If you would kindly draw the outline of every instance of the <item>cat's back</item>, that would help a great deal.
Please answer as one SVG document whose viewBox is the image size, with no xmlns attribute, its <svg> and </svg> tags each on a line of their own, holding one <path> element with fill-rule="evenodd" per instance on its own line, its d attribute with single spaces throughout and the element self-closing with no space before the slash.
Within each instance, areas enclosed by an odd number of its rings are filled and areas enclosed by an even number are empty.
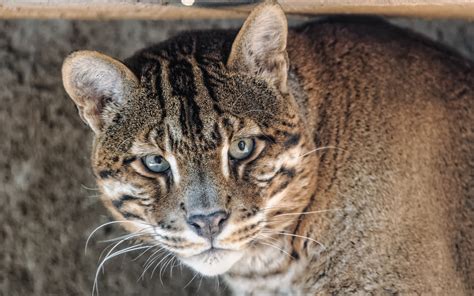
<svg viewBox="0 0 474 296">
<path fill-rule="evenodd" d="M 473 154 L 474 112 L 474 63 L 451 49 L 408 30 L 397 27 L 377 18 L 357 17 L 337 17 L 306 25 L 290 33 L 289 42 L 289 53 L 292 71 L 305 95 L 299 102 L 309 109 L 308 120 L 315 132 L 323 123 L 321 119 L 329 120 L 343 116 L 349 129 L 361 130 L 361 122 L 391 126 L 391 132 L 397 132 L 402 138 L 410 133 L 420 138 L 433 138 L 437 135 L 427 130 L 439 131 L 444 146 L 465 147 L 464 155 L 469 157 Z M 351 125 L 351 117 L 358 120 L 359 125 Z M 370 132 L 371 136 L 382 137 L 378 132 Z"/>
<path fill-rule="evenodd" d="M 306 25 L 290 32 L 288 50 L 293 83 L 302 95 L 296 97 L 314 133 L 324 137 L 324 128 L 340 124 L 330 123 L 343 117 L 345 132 L 351 131 L 357 138 L 357 132 L 363 139 L 378 138 L 381 142 L 387 135 L 407 143 L 415 139 L 431 141 L 433 145 L 440 145 L 447 149 L 465 149 L 460 153 L 464 158 L 472 160 L 474 133 L 474 63 L 449 48 L 410 31 L 392 25 L 378 18 L 338 17 Z M 379 126 L 380 130 L 370 130 L 370 126 Z"/>
<path fill-rule="evenodd" d="M 429 101 L 433 103 L 472 106 L 474 89 L 474 63 L 447 47 L 411 31 L 400 28 L 378 18 L 372 17 L 334 17 L 324 20 L 307 24 L 290 32 L 288 49 L 292 68 L 297 74 L 307 90 L 336 93 L 337 91 L 351 93 L 350 86 L 364 85 L 364 100 L 370 99 L 398 104 L 413 104 Z M 317 92 L 318 96 L 311 96 L 317 101 L 321 92 Z"/>
</svg>

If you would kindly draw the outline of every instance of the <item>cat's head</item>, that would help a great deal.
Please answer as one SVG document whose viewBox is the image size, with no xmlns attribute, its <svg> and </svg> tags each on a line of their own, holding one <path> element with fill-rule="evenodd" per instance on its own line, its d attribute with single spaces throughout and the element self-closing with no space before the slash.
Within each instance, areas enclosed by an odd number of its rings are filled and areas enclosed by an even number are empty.
<svg viewBox="0 0 474 296">
<path fill-rule="evenodd" d="M 82 51 L 71 54 L 65 61 L 63 67 L 63 79 L 66 91 L 77 105 L 80 115 L 95 133 L 92 163 L 104 204 L 118 220 L 128 220 L 122 224 L 129 230 L 146 234 L 146 239 L 159 244 L 202 274 L 213 275 L 224 273 L 248 251 L 259 246 L 267 248 L 269 244 L 259 243 L 271 234 L 270 229 L 282 229 L 291 223 L 289 217 L 282 215 L 302 210 L 309 197 L 306 189 L 314 182 L 314 154 L 308 153 L 313 145 L 300 117 L 296 103 L 288 89 L 287 81 L 289 64 L 286 48 L 287 36 L 287 23 L 283 12 L 277 4 L 267 4 L 255 8 L 236 37 L 233 33 L 230 40 L 225 33 L 199 33 L 184 35 L 138 53 L 123 63 L 97 52 Z"/>
</svg>

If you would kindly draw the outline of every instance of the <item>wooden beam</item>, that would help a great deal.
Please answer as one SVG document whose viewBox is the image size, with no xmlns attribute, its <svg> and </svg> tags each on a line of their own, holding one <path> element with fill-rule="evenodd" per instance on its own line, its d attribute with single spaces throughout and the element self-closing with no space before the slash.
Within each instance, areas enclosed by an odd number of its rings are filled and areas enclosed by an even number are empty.
<svg viewBox="0 0 474 296">
<path fill-rule="evenodd" d="M 0 0 L 0 18 L 7 19 L 29 18 L 44 19 L 86 19 L 90 20 L 131 19 L 175 20 L 186 19 L 209 19 L 244 18 L 253 5 L 221 5 L 230 1 L 213 1 L 218 5 L 212 6 L 211 0 L 203 1 L 196 0 L 194 6 L 186 7 L 180 1 L 150 0 L 146 2 L 138 0 L 91 0 L 87 1 L 47 0 Z M 281 0 L 280 2 L 288 14 L 320 15 L 337 14 L 373 14 L 389 16 L 402 16 L 428 18 L 450 18 L 474 20 L 474 0 Z M 258 1 L 235 0 L 230 3 L 239 4 Z"/>
</svg>

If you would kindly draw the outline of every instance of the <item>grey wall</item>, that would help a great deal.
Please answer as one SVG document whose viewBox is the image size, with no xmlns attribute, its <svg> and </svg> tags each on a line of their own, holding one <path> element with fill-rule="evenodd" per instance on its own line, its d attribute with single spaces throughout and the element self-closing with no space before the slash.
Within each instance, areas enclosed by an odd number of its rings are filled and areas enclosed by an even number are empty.
<svg viewBox="0 0 474 296">
<path fill-rule="evenodd" d="M 62 61 L 67 54 L 76 49 L 94 49 L 119 58 L 125 58 L 142 47 L 161 41 L 182 30 L 205 28 L 225 28 L 238 26 L 241 21 L 184 21 L 180 22 L 126 21 L 100 22 L 19 20 L 15 21 L 0 21 L 0 180 L 0 295 L 86 295 L 90 294 L 100 252 L 107 244 L 98 241 L 118 236 L 124 232 L 116 225 L 101 229 L 93 239 L 87 254 L 83 252 L 87 236 L 94 228 L 110 220 L 98 199 L 88 161 L 91 143 L 91 135 L 79 118 L 72 103 L 66 96 L 61 84 L 60 69 Z M 169 270 L 162 274 L 163 286 L 157 273 L 152 279 L 149 271 L 144 280 L 138 281 L 146 255 L 133 262 L 133 255 L 115 258 L 108 264 L 99 279 L 101 295 L 194 295 L 199 286 L 199 295 L 220 295 L 216 280 L 201 280 L 198 275 L 188 286 L 184 287 L 193 277 L 193 273 L 176 267 L 171 278 Z M 474 58 L 474 24 L 458 21 L 434 21 L 394 20 L 395 23 L 415 29 L 454 47 L 467 56 Z"/>
</svg>

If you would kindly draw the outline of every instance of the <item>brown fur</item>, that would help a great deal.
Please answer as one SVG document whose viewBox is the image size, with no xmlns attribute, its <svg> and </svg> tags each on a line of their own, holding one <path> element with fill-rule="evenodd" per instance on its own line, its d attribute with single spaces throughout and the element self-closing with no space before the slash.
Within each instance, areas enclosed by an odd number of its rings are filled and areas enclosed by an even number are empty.
<svg viewBox="0 0 474 296">
<path fill-rule="evenodd" d="M 93 100 L 77 96 L 87 90 L 74 88 L 97 74 L 97 68 L 82 72 L 68 70 L 82 68 L 80 59 L 68 58 L 63 69 L 66 89 L 75 102 L 89 102 L 86 109 L 101 110 L 101 122 L 87 122 L 95 127 L 96 137 L 92 161 L 105 204 L 119 220 L 128 219 L 137 223 L 123 223 L 131 231 L 139 231 L 143 227 L 154 230 L 143 235 L 143 241 L 158 242 L 170 253 L 184 261 L 207 249 L 207 241 L 192 236 L 185 221 L 186 213 L 197 209 L 223 209 L 231 214 L 215 245 L 226 250 L 220 257 L 242 256 L 224 274 L 236 294 L 445 294 L 468 295 L 474 292 L 473 255 L 473 128 L 474 72 L 472 63 L 430 41 L 377 20 L 333 19 L 307 25 L 287 32 L 285 16 L 276 4 L 264 4 L 253 12 L 235 40 L 235 32 L 192 33 L 182 35 L 160 45 L 143 50 L 121 64 L 114 62 L 116 73 L 128 73 L 124 81 L 140 81 L 138 85 L 118 90 L 114 87 L 131 83 L 99 85 L 93 93 L 118 94 Z M 255 137 L 256 149 L 250 158 L 240 162 L 227 162 L 225 148 L 238 137 Z M 177 163 L 167 174 L 152 174 L 144 168 L 140 158 L 149 154 L 158 154 Z M 74 55 L 108 60 L 95 53 L 84 52 Z M 212 271 L 212 263 L 202 259 L 206 272 Z"/>
<path fill-rule="evenodd" d="M 299 44 L 294 49 L 289 47 L 290 59 L 308 97 L 308 122 L 314 124 L 312 131 L 319 146 L 333 146 L 338 148 L 321 151 L 320 157 L 327 159 L 319 166 L 318 183 L 315 201 L 307 210 L 339 208 L 344 210 L 306 217 L 297 233 L 318 238 L 326 244 L 327 250 L 317 255 L 307 251 L 312 272 L 296 280 L 312 292 L 339 293 L 380 291 L 408 294 L 472 294 L 474 275 L 472 271 L 473 249 L 472 168 L 473 154 L 473 122 L 474 77 L 471 63 L 428 41 L 378 21 L 371 23 L 350 23 L 336 20 L 306 28 L 299 34 L 290 35 L 289 44 Z"/>
</svg>

